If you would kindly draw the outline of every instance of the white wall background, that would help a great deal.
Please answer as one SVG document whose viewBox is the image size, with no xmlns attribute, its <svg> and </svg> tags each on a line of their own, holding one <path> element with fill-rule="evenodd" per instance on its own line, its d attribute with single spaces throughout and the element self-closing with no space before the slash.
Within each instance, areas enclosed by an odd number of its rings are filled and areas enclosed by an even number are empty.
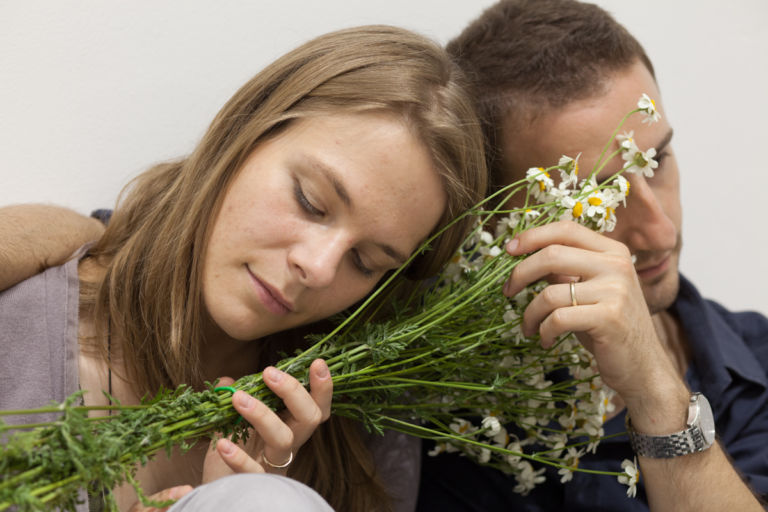
<svg viewBox="0 0 768 512">
<path fill-rule="evenodd" d="M 199 0 L 148 1 L 56 0 L 24 1 L 0 0 L 0 205 L 22 202 L 49 202 L 66 205 L 86 214 L 96 207 L 111 207 L 123 183 L 151 164 L 188 153 L 218 109 L 237 88 L 269 61 L 313 36 L 342 27 L 372 23 L 398 24 L 446 42 L 493 1 L 377 0 L 350 2 L 343 0 L 223 0 L 215 2 Z M 675 130 L 675 148 L 682 171 L 685 245 L 681 268 L 707 294 L 732 308 L 768 311 L 768 231 L 763 225 L 768 179 L 768 166 L 762 159 L 768 136 L 768 3 L 764 0 L 701 0 L 697 2 L 598 0 L 637 36 L 655 63 L 667 111 Z"/>
</svg>

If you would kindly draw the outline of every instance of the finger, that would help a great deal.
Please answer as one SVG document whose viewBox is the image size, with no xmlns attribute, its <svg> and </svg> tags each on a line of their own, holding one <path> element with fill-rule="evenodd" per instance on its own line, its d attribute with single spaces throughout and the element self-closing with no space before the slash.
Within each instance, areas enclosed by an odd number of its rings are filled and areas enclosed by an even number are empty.
<svg viewBox="0 0 768 512">
<path fill-rule="evenodd" d="M 323 420 L 323 412 L 313 396 L 297 379 L 273 367 L 268 367 L 263 371 L 264 381 L 275 394 L 283 400 L 289 415 L 285 417 L 285 421 L 296 435 L 301 442 L 305 441 Z M 332 386 L 328 381 L 330 381 L 330 375 L 328 375 L 317 393 L 324 405 L 327 401 L 329 410 L 330 405 Z"/>
<path fill-rule="evenodd" d="M 215 448 L 216 452 L 221 459 L 230 469 L 236 473 L 265 473 L 265 468 L 250 456 L 241 448 L 226 438 L 218 439 Z"/>
<path fill-rule="evenodd" d="M 236 381 L 230 377 L 224 376 L 217 379 L 217 380 L 214 387 L 218 387 L 231 386 Z"/>
<path fill-rule="evenodd" d="M 165 489 L 148 497 L 149 500 L 159 502 L 171 500 L 178 500 L 193 490 L 193 487 L 189 485 L 182 485 Z M 160 512 L 168 510 L 169 507 L 157 508 L 144 506 L 139 500 L 130 508 L 129 512 Z"/>
<path fill-rule="evenodd" d="M 554 281 L 561 281 L 566 276 L 577 276 L 584 280 L 591 278 L 600 273 L 604 273 L 608 268 L 612 268 L 619 264 L 626 266 L 630 270 L 631 261 L 627 255 L 626 262 L 622 264 L 621 257 L 611 253 L 602 253 L 556 244 L 547 246 L 535 254 L 529 256 L 515 266 L 504 287 L 504 295 L 513 296 L 530 284 L 548 277 Z M 551 276 L 562 276 L 557 278 Z"/>
<path fill-rule="evenodd" d="M 211 440 L 209 447 L 205 455 L 203 466 L 202 484 L 211 482 L 223 477 L 233 474 L 234 472 L 223 459 L 216 448 L 218 441 L 222 438 L 220 435 Z"/>
<path fill-rule="evenodd" d="M 598 322 L 604 318 L 603 306 L 596 304 L 582 306 L 559 308 L 551 312 L 540 324 L 539 329 L 541 340 L 541 345 L 545 348 L 550 348 L 558 337 L 568 332 L 587 332 Z M 594 350 L 589 341 L 590 337 L 579 337 L 580 341 L 584 344 L 585 348 L 594 354 Z"/>
<path fill-rule="evenodd" d="M 260 437 L 264 444 L 264 451 L 269 460 L 276 464 L 281 464 L 289 459 L 293 451 L 294 433 L 291 429 L 275 412 L 271 410 L 262 402 L 239 390 L 232 397 L 233 404 L 236 410 L 249 422 Z M 264 371 L 265 382 L 269 381 L 266 375 L 270 372 Z"/>
<path fill-rule="evenodd" d="M 562 284 L 550 285 L 543 289 L 531 302 L 527 307 L 523 315 L 522 329 L 524 335 L 529 337 L 540 331 L 539 326 L 547 317 L 560 308 L 573 307 L 573 300 L 570 284 Z M 574 295 L 577 301 L 577 305 L 582 305 L 592 304 L 591 295 L 587 293 L 587 283 L 578 283 L 581 285 L 576 293 L 576 284 L 574 284 Z M 544 338 L 541 343 L 545 343 Z"/>
<path fill-rule="evenodd" d="M 309 372 L 310 388 L 310 395 L 321 411 L 321 422 L 327 421 L 330 416 L 333 393 L 333 383 L 328 366 L 323 360 L 317 358 L 310 366 Z"/>
<path fill-rule="evenodd" d="M 622 247 L 629 253 L 628 249 L 621 243 L 611 239 L 573 221 L 560 221 L 527 230 L 519 234 L 507 244 L 506 249 L 512 255 L 518 255 L 530 253 L 552 244 L 561 244 L 593 251 L 604 252 L 618 250 Z"/>
</svg>

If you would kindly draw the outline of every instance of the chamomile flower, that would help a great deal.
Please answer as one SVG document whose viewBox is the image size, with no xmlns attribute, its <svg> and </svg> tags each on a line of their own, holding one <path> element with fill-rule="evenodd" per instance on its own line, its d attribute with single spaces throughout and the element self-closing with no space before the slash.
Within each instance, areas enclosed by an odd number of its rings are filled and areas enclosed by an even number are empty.
<svg viewBox="0 0 768 512">
<path fill-rule="evenodd" d="M 483 418 L 482 423 L 482 428 L 486 429 L 485 435 L 488 437 L 494 437 L 502 428 L 498 418 L 492 415 Z"/>
<path fill-rule="evenodd" d="M 601 190 L 595 190 L 586 199 L 586 215 L 589 217 L 594 217 L 596 216 L 601 217 L 605 214 L 606 194 Z"/>
<path fill-rule="evenodd" d="M 549 173 L 543 167 L 539 167 L 535 168 L 530 168 L 526 173 L 526 178 L 532 185 L 531 189 L 534 197 L 537 201 L 546 202 L 550 191 L 554 186 L 554 182 Z"/>
<path fill-rule="evenodd" d="M 635 142 L 634 137 L 634 130 L 629 132 L 625 132 L 616 136 L 616 138 L 623 153 L 627 153 L 628 152 L 633 155 L 639 149 Z"/>
<path fill-rule="evenodd" d="M 573 158 L 563 155 L 558 162 L 558 166 L 560 167 L 561 181 L 559 187 L 561 190 L 566 188 L 575 186 L 578 182 L 579 165 L 578 160 L 580 154 Z"/>
<path fill-rule="evenodd" d="M 658 122 L 661 116 L 656 107 L 655 101 L 648 96 L 647 94 L 643 93 L 637 104 L 638 109 L 645 113 L 646 115 L 642 122 L 651 124 L 655 122 Z"/>
<path fill-rule="evenodd" d="M 638 483 L 640 474 L 637 465 L 637 461 L 631 461 L 626 459 L 622 462 L 621 466 L 623 473 L 618 476 L 618 481 L 624 485 L 628 485 L 627 496 L 634 498 L 637 492 L 636 485 Z"/>
<path fill-rule="evenodd" d="M 655 148 L 650 148 L 644 152 L 639 149 L 630 156 L 629 152 L 623 153 L 623 158 L 627 161 L 624 167 L 624 169 L 629 173 L 641 174 L 649 179 L 654 176 L 654 169 L 658 167 L 658 162 L 653 158 L 656 154 Z"/>
<path fill-rule="evenodd" d="M 615 212 L 615 208 L 611 207 L 606 207 L 604 213 L 597 221 L 598 232 L 612 232 L 615 228 L 617 220 Z"/>
<path fill-rule="evenodd" d="M 564 461 L 570 466 L 568 467 L 560 468 L 558 473 L 561 477 L 560 482 L 565 483 L 573 479 L 573 473 L 578 467 L 580 459 L 584 454 L 584 452 L 573 447 L 569 447 Z"/>
<path fill-rule="evenodd" d="M 627 179 L 622 176 L 618 176 L 616 179 L 616 185 L 619 191 L 623 197 L 622 198 L 623 205 L 626 206 L 625 198 L 629 195 L 630 189 L 630 183 Z"/>
<path fill-rule="evenodd" d="M 577 220 L 581 218 L 583 214 L 585 207 L 581 201 L 577 200 L 570 196 L 567 196 L 562 198 L 560 202 L 562 206 L 565 210 L 560 218 L 564 219 Z"/>
<path fill-rule="evenodd" d="M 534 470 L 531 464 L 526 461 L 522 461 L 520 464 L 522 470 L 515 476 L 518 483 L 513 490 L 518 493 L 524 496 L 528 494 L 536 485 L 545 481 L 545 477 L 541 474 L 545 472 L 545 468 L 541 468 L 537 470 Z"/>
</svg>

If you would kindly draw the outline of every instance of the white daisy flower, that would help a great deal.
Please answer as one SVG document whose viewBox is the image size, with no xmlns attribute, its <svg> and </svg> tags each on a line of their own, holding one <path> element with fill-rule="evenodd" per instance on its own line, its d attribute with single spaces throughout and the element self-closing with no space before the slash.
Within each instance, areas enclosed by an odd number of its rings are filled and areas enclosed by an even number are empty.
<svg viewBox="0 0 768 512">
<path fill-rule="evenodd" d="M 616 179 L 616 184 L 618 187 L 619 192 L 623 195 L 622 200 L 623 205 L 626 206 L 626 198 L 629 194 L 630 190 L 630 183 L 627 179 L 622 176 L 618 176 Z"/>
<path fill-rule="evenodd" d="M 575 159 L 564 155 L 559 160 L 558 165 L 560 168 L 561 179 L 560 188 L 573 187 L 578 183 L 578 176 L 579 168 L 578 159 L 582 153 L 578 154 Z"/>
<path fill-rule="evenodd" d="M 515 476 L 518 483 L 514 488 L 514 492 L 518 493 L 524 496 L 528 494 L 536 485 L 545 481 L 545 477 L 541 474 L 545 471 L 545 467 L 538 470 L 534 470 L 530 462 L 524 461 L 520 463 L 522 470 Z"/>
<path fill-rule="evenodd" d="M 486 429 L 485 435 L 488 437 L 492 437 L 496 435 L 502 429 L 501 425 L 497 417 L 491 415 L 483 418 L 482 422 L 482 428 Z"/>
<path fill-rule="evenodd" d="M 632 154 L 639 150 L 634 140 L 634 130 L 629 132 L 625 132 L 616 136 L 616 138 L 623 152 L 629 152 Z"/>
<path fill-rule="evenodd" d="M 611 207 L 606 207 L 604 213 L 597 221 L 597 225 L 599 232 L 612 232 L 615 228 L 617 220 L 615 213 L 615 208 Z"/>
<path fill-rule="evenodd" d="M 536 183 L 533 187 L 533 194 L 536 199 L 541 202 L 545 202 L 547 198 L 546 197 L 549 192 L 554 186 L 554 182 L 548 172 L 543 167 L 538 167 L 534 168 L 530 168 L 526 173 L 527 180 L 531 183 Z"/>
<path fill-rule="evenodd" d="M 581 201 L 577 200 L 570 196 L 566 196 L 561 199 L 560 204 L 565 210 L 560 218 L 562 219 L 578 220 L 583 214 L 585 207 Z"/>
<path fill-rule="evenodd" d="M 655 101 L 648 96 L 647 94 L 643 93 L 641 97 L 638 101 L 637 106 L 640 110 L 646 114 L 646 116 L 642 122 L 651 124 L 660 120 L 661 116 L 656 107 Z"/>
<path fill-rule="evenodd" d="M 637 461 L 631 461 L 626 459 L 622 462 L 621 467 L 624 473 L 618 476 L 618 481 L 623 484 L 628 485 L 627 496 L 634 498 L 637 492 L 636 485 L 638 483 L 640 474 L 637 465 Z"/>
<path fill-rule="evenodd" d="M 596 217 L 594 216 L 602 217 L 605 213 L 606 194 L 600 190 L 592 192 L 586 199 L 586 215 L 589 217 Z"/>
<path fill-rule="evenodd" d="M 625 152 L 622 156 L 627 162 L 624 167 L 625 171 L 629 173 L 641 174 L 647 178 L 652 178 L 654 175 L 654 169 L 658 167 L 658 162 L 653 158 L 656 154 L 655 148 L 650 148 L 645 152 L 638 150 L 632 154 L 629 152 Z"/>
</svg>

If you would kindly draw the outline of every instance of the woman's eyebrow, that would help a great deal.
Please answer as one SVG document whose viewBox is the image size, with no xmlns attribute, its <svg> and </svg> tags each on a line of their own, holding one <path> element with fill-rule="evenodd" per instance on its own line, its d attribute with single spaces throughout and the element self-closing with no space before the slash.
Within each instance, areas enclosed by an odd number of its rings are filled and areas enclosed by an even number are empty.
<svg viewBox="0 0 768 512">
<path fill-rule="evenodd" d="M 338 175 L 337 171 L 333 167 L 318 159 L 312 156 L 304 154 L 299 156 L 308 166 L 323 176 L 332 186 L 339 199 L 351 210 L 353 210 L 353 202 L 343 182 Z M 381 243 L 376 243 L 375 245 L 398 264 L 402 264 L 406 262 L 408 257 L 390 245 Z"/>
<path fill-rule="evenodd" d="M 339 198 L 348 208 L 353 209 L 353 206 L 351 198 L 344 184 L 333 167 L 312 156 L 306 155 L 302 155 L 301 157 L 307 164 L 311 168 L 319 172 L 326 180 L 330 182 L 334 190 Z"/>
</svg>

